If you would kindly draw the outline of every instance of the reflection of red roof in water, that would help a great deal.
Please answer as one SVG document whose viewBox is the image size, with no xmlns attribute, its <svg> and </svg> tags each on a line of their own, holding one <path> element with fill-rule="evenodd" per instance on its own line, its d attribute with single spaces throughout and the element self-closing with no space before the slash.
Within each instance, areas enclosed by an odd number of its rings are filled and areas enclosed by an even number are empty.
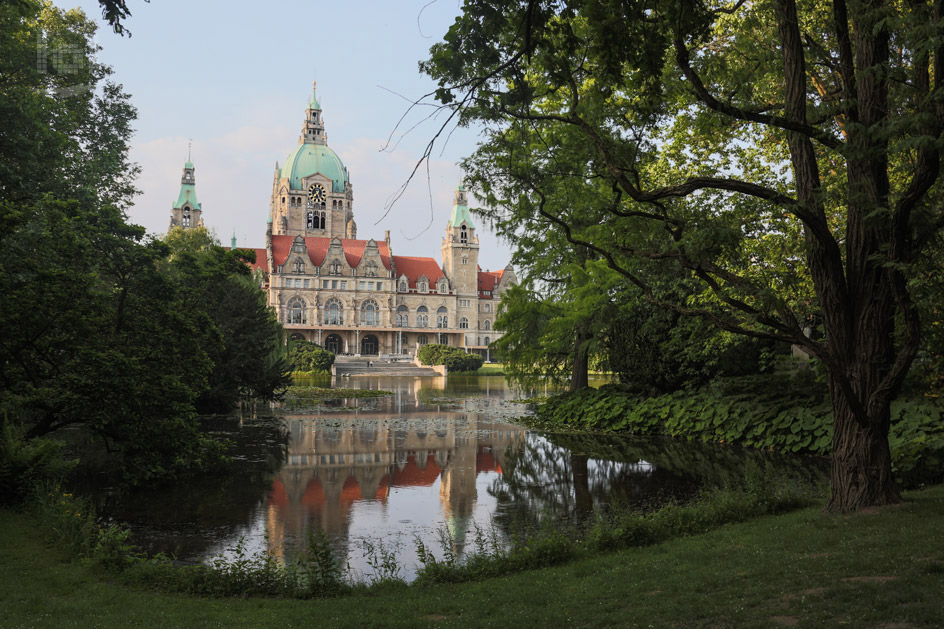
<svg viewBox="0 0 944 629">
<path fill-rule="evenodd" d="M 340 502 L 352 502 L 362 498 L 360 486 L 357 481 L 353 476 L 349 476 L 343 485 L 340 496 Z"/>
<path fill-rule="evenodd" d="M 490 447 L 480 447 L 476 454 L 476 472 L 484 472 L 495 471 L 501 475 L 501 467 Z"/>
<path fill-rule="evenodd" d="M 389 475 L 385 474 L 382 478 L 379 484 L 378 489 L 376 493 L 375 498 L 377 500 L 385 501 L 389 494 L 389 481 L 390 483 Z"/>
<path fill-rule="evenodd" d="M 436 464 L 432 456 L 427 459 L 427 463 L 425 469 L 420 469 L 415 462 L 415 456 L 410 455 L 407 460 L 406 464 L 402 470 L 395 468 L 393 474 L 391 486 L 429 486 L 433 484 L 439 476 L 441 472 L 441 468 Z"/>
<path fill-rule="evenodd" d="M 318 478 L 312 478 L 308 483 L 302 497 L 302 504 L 310 506 L 321 505 L 325 503 L 325 494 L 322 486 Z"/>
<path fill-rule="evenodd" d="M 278 478 L 273 481 L 271 490 L 268 499 L 268 503 L 274 505 L 282 507 L 287 506 L 289 502 L 284 485 Z"/>
</svg>

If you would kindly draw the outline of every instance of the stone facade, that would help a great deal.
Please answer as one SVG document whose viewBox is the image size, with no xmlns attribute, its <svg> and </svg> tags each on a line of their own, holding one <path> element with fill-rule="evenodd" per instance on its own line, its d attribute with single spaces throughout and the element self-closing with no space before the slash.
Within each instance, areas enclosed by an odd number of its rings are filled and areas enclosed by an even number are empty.
<svg viewBox="0 0 944 629">
<path fill-rule="evenodd" d="M 411 355 L 424 343 L 443 343 L 490 356 L 489 345 L 501 335 L 493 327 L 500 295 L 517 281 L 510 265 L 499 271 L 482 271 L 478 265 L 479 240 L 469 212 L 464 187 L 457 187 L 441 250 L 442 265 L 433 258 L 394 255 L 388 230 L 382 240 L 358 240 L 354 212 L 353 186 L 340 158 L 328 146 L 321 109 L 314 91 L 307 108 L 298 147 L 290 153 L 284 164 L 275 168 L 265 249 L 256 249 L 257 261 L 269 302 L 292 338 L 311 340 L 337 353 L 369 355 Z"/>
</svg>

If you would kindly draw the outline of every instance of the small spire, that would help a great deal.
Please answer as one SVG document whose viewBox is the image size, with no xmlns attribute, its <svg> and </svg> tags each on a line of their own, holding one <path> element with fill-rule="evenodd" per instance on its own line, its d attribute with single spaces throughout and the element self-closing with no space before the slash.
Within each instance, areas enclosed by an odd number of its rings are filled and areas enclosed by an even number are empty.
<svg viewBox="0 0 944 629">
<path fill-rule="evenodd" d="M 231 243 L 231 250 L 235 250 L 237 247 L 237 240 L 235 232 L 235 228 L 234 227 Z"/>
<path fill-rule="evenodd" d="M 191 162 L 191 158 L 192 138 L 188 140 L 188 160 L 186 161 Z"/>
</svg>

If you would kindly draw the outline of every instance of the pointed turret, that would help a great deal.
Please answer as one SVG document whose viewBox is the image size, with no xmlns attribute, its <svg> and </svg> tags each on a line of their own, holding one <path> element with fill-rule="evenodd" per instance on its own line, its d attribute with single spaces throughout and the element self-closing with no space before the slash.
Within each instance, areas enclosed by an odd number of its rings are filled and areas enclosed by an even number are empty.
<svg viewBox="0 0 944 629">
<path fill-rule="evenodd" d="M 300 144 L 309 144 L 326 145 L 326 136 L 323 123 L 321 106 L 316 95 L 316 82 L 313 82 L 312 95 L 309 101 L 306 111 L 305 121 L 300 139 Z"/>
<path fill-rule="evenodd" d="M 457 187 L 454 196 L 454 202 L 451 215 L 449 221 L 448 226 L 452 228 L 458 228 L 464 221 L 469 229 L 474 229 L 469 210 L 465 188 L 462 182 Z"/>
</svg>

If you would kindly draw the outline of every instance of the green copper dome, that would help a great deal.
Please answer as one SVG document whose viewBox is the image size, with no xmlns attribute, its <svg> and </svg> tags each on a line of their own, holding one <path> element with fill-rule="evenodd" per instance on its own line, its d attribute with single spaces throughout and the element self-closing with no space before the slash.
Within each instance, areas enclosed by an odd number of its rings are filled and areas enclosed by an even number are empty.
<svg viewBox="0 0 944 629">
<path fill-rule="evenodd" d="M 280 173 L 280 177 L 290 179 L 290 188 L 295 189 L 303 189 L 302 180 L 311 175 L 319 173 L 331 179 L 333 183 L 333 192 L 343 192 L 345 185 L 349 180 L 347 170 L 335 152 L 326 145 L 305 143 L 298 146 L 286 159 Z"/>
</svg>

